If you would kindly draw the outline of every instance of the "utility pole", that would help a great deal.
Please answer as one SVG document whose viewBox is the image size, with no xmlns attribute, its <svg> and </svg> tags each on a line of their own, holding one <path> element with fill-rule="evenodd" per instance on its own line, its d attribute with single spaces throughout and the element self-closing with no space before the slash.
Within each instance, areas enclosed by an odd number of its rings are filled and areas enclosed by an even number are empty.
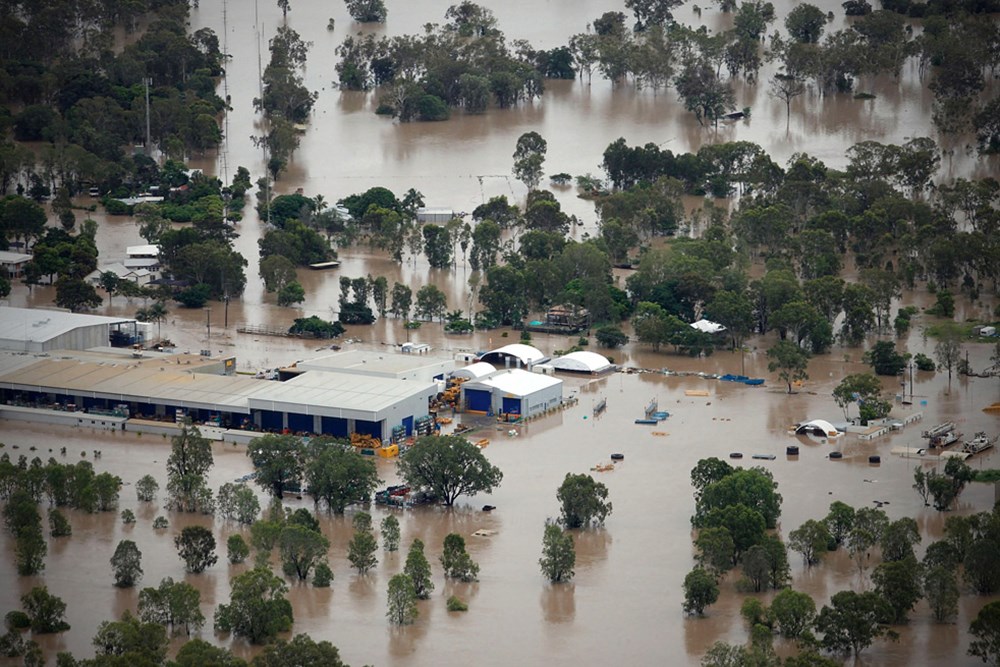
<svg viewBox="0 0 1000 667">
<path fill-rule="evenodd" d="M 145 90 L 146 136 L 146 141 L 145 150 L 147 157 L 151 157 L 152 152 L 151 143 L 150 114 L 149 88 L 151 84 L 151 78 L 147 77 L 144 77 Z"/>
<path fill-rule="evenodd" d="M 210 349 L 211 324 L 211 307 L 205 307 L 204 309 L 206 313 L 207 338 L 208 343 Z"/>
</svg>

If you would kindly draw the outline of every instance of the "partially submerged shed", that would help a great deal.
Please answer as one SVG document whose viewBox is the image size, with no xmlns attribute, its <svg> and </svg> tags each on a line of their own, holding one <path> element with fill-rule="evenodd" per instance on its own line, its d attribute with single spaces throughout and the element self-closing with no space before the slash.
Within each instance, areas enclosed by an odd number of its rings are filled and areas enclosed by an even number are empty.
<svg viewBox="0 0 1000 667">
<path fill-rule="evenodd" d="M 501 415 L 511 417 L 529 417 L 561 405 L 562 397 L 562 380 L 549 376 L 518 369 L 503 370 L 483 379 L 466 381 L 462 386 L 462 403 L 467 412 Z"/>
</svg>

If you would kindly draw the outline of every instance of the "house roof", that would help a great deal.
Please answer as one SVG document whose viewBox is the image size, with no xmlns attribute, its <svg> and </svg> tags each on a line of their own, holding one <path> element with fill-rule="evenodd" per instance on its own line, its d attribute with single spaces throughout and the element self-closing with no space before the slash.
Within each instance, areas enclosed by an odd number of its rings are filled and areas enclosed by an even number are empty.
<svg viewBox="0 0 1000 667">
<path fill-rule="evenodd" d="M 0 339 L 15 340 L 40 343 L 48 341 L 77 328 L 103 324 L 108 325 L 134 322 L 135 318 L 119 318 L 31 308 L 0 307 Z"/>
<path fill-rule="evenodd" d="M 128 246 L 126 249 L 126 254 L 130 256 L 159 256 L 160 250 L 158 246 L 149 244 L 150 245 L 144 245 Z"/>
<path fill-rule="evenodd" d="M 28 262 L 32 259 L 32 255 L 28 254 L 8 251 L 0 251 L 0 264 L 19 264 Z"/>
<path fill-rule="evenodd" d="M 100 267 L 86 276 L 86 280 L 92 280 L 99 277 L 106 272 L 112 272 L 120 278 L 133 277 L 143 277 L 151 274 L 151 272 L 143 268 L 130 268 L 119 262 L 117 262 L 106 266 Z"/>
<path fill-rule="evenodd" d="M 599 373 L 610 369 L 612 365 L 607 358 L 600 354 L 588 351 L 576 351 L 550 361 L 550 365 L 559 370 L 580 372 Z"/>
</svg>

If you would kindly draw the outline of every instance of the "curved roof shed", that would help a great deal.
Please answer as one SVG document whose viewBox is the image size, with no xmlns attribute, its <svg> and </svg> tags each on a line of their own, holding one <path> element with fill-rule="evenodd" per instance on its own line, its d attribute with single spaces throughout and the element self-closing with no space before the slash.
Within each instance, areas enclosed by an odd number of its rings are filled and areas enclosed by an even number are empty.
<svg viewBox="0 0 1000 667">
<path fill-rule="evenodd" d="M 467 380 L 472 380 L 484 378 L 496 372 L 496 368 L 492 364 L 484 362 L 477 362 L 461 368 L 457 369 L 450 374 L 451 377 L 458 378 L 463 378 Z"/>
<path fill-rule="evenodd" d="M 504 367 L 515 366 L 528 367 L 548 361 L 548 357 L 535 347 L 520 343 L 513 343 L 486 353 L 480 358 L 479 362 L 486 362 L 498 367 Z"/>
<path fill-rule="evenodd" d="M 805 422 L 796 425 L 795 430 L 795 434 L 809 434 L 824 437 L 837 437 L 842 434 L 829 422 L 821 419 L 816 419 Z"/>
<path fill-rule="evenodd" d="M 595 374 L 605 372 L 612 369 L 612 365 L 606 357 L 597 353 L 588 351 L 576 351 L 555 359 L 550 363 L 556 370 L 563 371 Z"/>
</svg>

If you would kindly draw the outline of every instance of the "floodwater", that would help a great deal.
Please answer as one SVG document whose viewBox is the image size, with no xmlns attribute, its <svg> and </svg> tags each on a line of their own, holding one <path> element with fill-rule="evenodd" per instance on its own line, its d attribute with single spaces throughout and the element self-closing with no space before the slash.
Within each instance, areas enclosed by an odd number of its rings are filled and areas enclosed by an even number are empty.
<svg viewBox="0 0 1000 667">
<path fill-rule="evenodd" d="M 829 393 L 843 375 L 863 368 L 838 352 L 810 367 L 811 380 L 791 397 L 775 382 L 758 388 L 694 377 L 620 373 L 594 380 L 568 377 L 566 394 L 579 398 L 574 407 L 516 429 L 516 437 L 489 424 L 471 436 L 491 438 L 485 454 L 504 471 L 504 482 L 492 495 L 461 499 L 456 509 L 428 508 L 399 512 L 404 547 L 417 536 L 425 542 L 437 588 L 413 627 L 391 629 L 384 618 L 386 583 L 402 567 L 406 552 L 381 553 L 379 566 L 364 578 L 353 573 L 346 557 L 351 517 L 321 516 L 322 530 L 331 540 L 330 562 L 336 577 L 329 591 L 292 583 L 290 596 L 296 616 L 294 630 L 332 641 L 350 664 L 403 665 L 448 664 L 463 655 L 482 665 L 553 663 L 693 664 L 714 641 L 744 642 L 746 634 L 738 613 L 742 599 L 731 576 L 722 585 L 723 595 L 704 618 L 685 618 L 681 610 L 683 577 L 693 564 L 689 517 L 694 509 L 688 474 L 699 458 L 744 452 L 743 466 L 758 463 L 772 471 L 785 500 L 779 530 L 783 536 L 807 519 L 822 517 L 833 499 L 861 507 L 879 499 L 890 517 L 914 516 L 924 535 L 921 549 L 942 533 L 943 515 L 924 507 L 911 486 L 916 462 L 890 455 L 891 446 L 918 443 L 920 428 L 953 418 L 963 432 L 998 431 L 998 420 L 981 409 L 1000 398 L 997 379 L 954 379 L 949 394 L 945 375 L 916 374 L 912 407 L 897 406 L 894 415 L 923 410 L 923 421 L 868 444 L 847 436 L 833 444 L 786 434 L 789 423 L 808 417 L 842 418 Z M 136 606 L 138 589 L 114 589 L 108 560 L 119 539 L 133 539 L 143 553 L 144 585 L 154 585 L 163 577 L 183 578 L 200 588 L 206 619 L 228 598 L 228 579 L 245 568 L 221 562 L 199 575 L 185 575 L 171 539 L 187 524 L 214 525 L 204 517 L 163 512 L 158 504 L 137 504 L 131 484 L 149 471 L 164 485 L 169 442 L 162 437 L 1 423 L 0 428 L 8 452 L 46 458 L 66 445 L 68 462 L 103 451 L 95 467 L 119 474 L 126 482 L 120 507 L 134 510 L 139 522 L 125 528 L 115 513 L 88 515 L 70 512 L 75 534 L 68 540 L 52 540 L 43 577 L 16 577 L 10 556 L 0 564 L 0 575 L 14 584 L 0 593 L 2 609 L 15 608 L 18 596 L 42 581 L 67 602 L 71 632 L 43 639 L 45 649 L 87 653 L 98 622 Z M 603 529 L 576 533 L 577 575 L 569 585 L 548 585 L 537 569 L 544 520 L 558 515 L 555 492 L 563 476 L 607 462 L 612 451 L 626 456 L 613 472 L 591 473 L 608 486 L 614 510 Z M 966 656 L 968 624 L 988 598 L 966 595 L 956 624 L 935 625 L 925 604 L 918 605 L 898 644 L 878 643 L 863 654 L 861 664 L 976 664 Z M 849 560 L 837 554 L 809 571 L 790 553 L 794 588 L 812 594 L 820 605 L 839 589 L 864 586 Z M 462 533 L 482 573 L 477 584 L 445 584 L 437 562 L 445 534 Z M 646 352 L 634 354 L 637 362 L 678 370 L 739 371 L 739 354 L 717 353 L 702 361 Z M 215 488 L 251 470 L 243 447 L 217 444 L 209 483 Z M 995 499 L 993 486 L 972 484 L 961 497 L 960 513 L 988 510 Z M 652 397 L 672 416 L 655 428 L 632 423 Z M 767 377 L 763 355 L 750 353 L 745 360 L 748 375 Z M 467 614 L 447 613 L 444 602 L 453 592 L 469 602 Z M 237 527 L 218 519 L 213 527 L 220 546 Z M 969 461 L 975 467 L 996 467 L 995 450 Z M 170 517 L 170 529 L 157 534 L 150 523 L 160 512 Z M 981 368 L 989 354 L 983 345 L 971 350 L 972 366 Z M 378 461 L 380 474 L 389 483 L 395 480 L 392 462 Z M 607 398 L 608 412 L 594 419 L 592 405 Z M 707 389 L 709 397 L 685 397 L 684 389 Z M 801 446 L 797 460 L 784 456 L 788 444 Z M 754 453 L 775 453 L 774 461 L 751 460 Z M 231 644 L 241 655 L 252 652 L 241 640 Z M 472 537 L 479 528 L 497 532 L 491 538 Z M 206 627 L 203 638 L 229 644 Z M 841 462 L 825 458 L 835 448 L 844 452 Z M 287 506 L 311 506 L 308 500 L 288 499 Z M 4 532 L 0 547 L 11 554 L 10 538 Z M 372 508 L 376 525 L 389 510 Z M 874 452 L 883 458 L 877 467 L 867 462 Z M 479 510 L 487 502 L 499 508 L 490 514 Z M 887 379 L 886 391 L 901 391 Z M 553 341 L 536 340 L 547 351 Z"/>
<path fill-rule="evenodd" d="M 616 361 L 639 367 L 767 376 L 762 388 L 656 374 L 617 374 L 596 380 L 568 379 L 566 393 L 580 398 L 573 408 L 519 428 L 516 438 L 488 427 L 474 436 L 492 439 L 485 453 L 506 475 L 492 496 L 461 499 L 456 509 L 425 508 L 400 514 L 404 548 L 416 536 L 425 541 L 437 588 L 414 626 L 392 630 L 384 620 L 386 583 L 402 566 L 406 553 L 380 554 L 380 565 L 365 578 L 353 573 L 345 556 L 351 517 L 321 517 L 323 530 L 331 539 L 332 589 L 291 585 L 296 631 L 333 642 L 350 665 L 441 665 L 463 660 L 484 664 L 694 664 L 714 641 L 745 642 L 733 577 L 724 581 L 722 597 L 704 619 L 687 619 L 681 611 L 683 577 L 692 566 L 690 470 L 700 458 L 744 452 L 743 466 L 759 463 L 772 471 L 785 499 L 780 529 L 783 536 L 807 519 L 822 517 L 833 499 L 861 507 L 879 499 L 890 517 L 915 516 L 924 533 L 923 547 L 940 534 L 944 516 L 924 507 L 911 487 L 914 463 L 888 454 L 893 445 L 919 443 L 919 429 L 944 420 L 957 420 L 963 433 L 1000 432 L 1000 420 L 981 409 L 1000 399 L 997 379 L 955 378 L 949 391 L 945 374 L 915 376 L 913 409 L 925 411 L 923 422 L 866 445 L 849 438 L 834 445 L 787 435 L 788 424 L 810 417 L 842 418 L 829 393 L 844 375 L 862 371 L 861 350 L 838 348 L 810 365 L 810 382 L 790 397 L 766 370 L 765 342 L 745 355 L 723 352 L 694 360 L 632 346 L 613 352 Z M 379 184 L 401 194 L 411 186 L 424 193 L 427 204 L 468 211 L 495 194 L 523 202 L 524 188 L 510 176 L 513 147 L 520 133 L 537 130 L 549 143 L 546 171 L 599 175 L 604 147 L 622 135 L 631 144 L 654 142 L 676 152 L 693 151 L 707 141 L 758 141 L 780 164 L 800 150 L 842 168 L 845 148 L 867 138 L 889 143 L 933 134 L 930 97 L 912 65 L 899 78 L 864 79 L 857 89 L 876 92 L 875 101 L 808 93 L 795 101 L 787 124 L 783 104 L 767 96 L 768 66 L 755 88 L 737 84 L 737 107 L 752 106 L 751 120 L 714 129 L 700 128 L 669 91 L 638 91 L 603 80 L 548 82 L 545 97 L 529 106 L 434 124 L 399 124 L 374 115 L 375 94 L 342 93 L 334 86 L 335 47 L 361 27 L 350 22 L 342 3 L 294 1 L 287 22 L 312 44 L 305 84 L 321 92 L 309 129 L 275 191 L 321 194 L 330 202 Z M 228 579 L 244 569 L 221 562 L 200 575 L 185 575 L 171 539 L 184 525 L 211 523 L 204 517 L 170 514 L 171 528 L 157 535 L 149 525 L 161 508 L 137 503 L 131 486 L 123 488 L 121 508 L 133 508 L 139 523 L 124 528 L 115 514 L 71 515 L 74 537 L 51 543 L 43 577 L 16 577 L 10 556 L 0 563 L 0 575 L 14 584 L 0 591 L 0 609 L 15 608 L 18 596 L 42 581 L 67 602 L 71 632 L 43 639 L 47 654 L 66 649 L 85 656 L 98 623 L 135 607 L 138 591 L 114 589 L 108 559 L 119 539 L 133 539 L 143 553 L 144 586 L 171 575 L 200 587 L 207 624 L 202 637 L 228 645 L 209 628 L 215 607 L 228 600 Z M 320 343 L 237 334 L 236 323 L 283 325 L 304 314 L 332 318 L 342 276 L 381 275 L 417 288 L 431 282 L 447 293 L 450 309 L 471 310 L 469 271 L 460 257 L 454 270 L 430 269 L 422 256 L 397 262 L 359 248 L 342 251 L 340 270 L 298 273 L 308 295 L 301 308 L 278 308 L 257 277 L 257 243 L 264 227 L 249 206 L 235 246 L 251 261 L 243 299 L 211 304 L 210 311 L 173 309 L 161 332 L 184 349 L 237 355 L 239 371 L 283 365 L 316 352 Z M 273 1 L 259 2 L 259 35 L 253 7 L 230 2 L 223 31 L 223 0 L 204 0 L 192 16 L 192 28 L 213 27 L 233 56 L 225 88 L 232 100 L 225 159 L 209 154 L 194 165 L 229 178 L 240 164 L 262 175 L 261 156 L 248 137 L 259 132 L 250 102 L 257 93 L 257 50 L 282 22 Z M 544 520 L 558 514 L 555 491 L 566 472 L 586 472 L 616 451 L 626 456 L 614 472 L 595 473 L 609 488 L 614 510 L 604 529 L 577 533 L 577 575 L 570 585 L 550 586 L 537 569 Z M 44 459 L 65 444 L 68 462 L 102 449 L 96 468 L 121 475 L 129 485 L 149 471 L 164 485 L 169 442 L 159 437 L 38 427 L 0 421 L 0 440 Z M 860 664 L 976 664 L 966 656 L 968 623 L 988 599 L 964 595 L 956 624 L 933 625 L 926 604 L 918 605 L 898 644 L 879 643 L 863 654 Z M 536 48 L 560 46 L 604 11 L 625 9 L 618 0 L 515 0 L 491 5 L 508 39 L 527 38 Z M 438 355 L 487 349 L 516 339 L 499 331 L 447 336 L 436 324 L 409 333 L 391 319 L 347 331 L 359 347 L 376 350 L 408 339 L 430 343 Z M 823 603 L 840 588 L 865 585 L 840 555 L 807 572 L 791 553 L 793 585 Z M 482 572 L 478 584 L 445 584 L 436 563 L 445 534 L 461 532 Z M 441 22 L 449 2 L 389 2 L 389 21 L 375 31 L 390 35 L 417 32 L 425 22 Z M 97 215 L 102 264 L 123 258 L 126 246 L 142 242 L 134 220 Z M 218 445 L 210 482 L 215 487 L 251 471 L 242 447 Z M 565 210 L 583 220 L 572 236 L 598 233 L 593 207 L 570 188 L 555 190 Z M 941 178 L 990 173 L 960 147 L 942 162 Z M 973 484 L 962 497 L 961 513 L 990 509 L 994 488 Z M 656 430 L 632 423 L 653 397 L 673 416 Z M 42 306 L 52 302 L 52 289 L 15 287 L 10 305 Z M 533 343 L 548 353 L 575 345 L 575 337 L 536 336 Z M 142 302 L 119 297 L 99 314 L 132 314 Z M 960 317 L 984 317 L 994 304 L 959 301 Z M 452 592 L 469 601 L 468 614 L 447 613 L 444 602 Z M 975 369 L 989 366 L 987 345 L 968 345 Z M 703 21 L 714 30 L 725 29 L 732 18 L 706 9 Z M 908 351 L 934 354 L 917 329 L 907 339 Z M 237 527 L 217 520 L 213 525 L 219 544 Z M 970 461 L 976 467 L 998 465 L 993 451 Z M 594 420 L 591 406 L 606 397 L 608 412 Z M 678 11 L 679 20 L 695 23 L 690 3 Z M 386 482 L 395 480 L 392 464 L 378 461 Z M 788 443 L 802 447 L 797 461 L 784 457 Z M 708 398 L 685 397 L 684 389 L 708 389 Z M 846 454 L 838 463 L 825 457 L 835 446 Z M 752 461 L 753 453 L 774 453 L 774 461 Z M 470 536 L 478 528 L 496 531 L 489 539 Z M 230 645 L 243 655 L 253 652 L 238 640 Z M 11 554 L 10 538 L 3 532 L 0 548 Z M 478 510 L 486 502 L 499 508 L 489 515 Z M 881 466 L 867 464 L 872 453 L 882 455 Z M 928 306 L 926 293 L 906 300 Z M 828 31 L 844 26 L 840 11 Z M 776 2 L 781 17 L 793 3 Z M 887 393 L 902 390 L 886 379 Z M 376 524 L 386 511 L 373 509 Z"/>
</svg>

